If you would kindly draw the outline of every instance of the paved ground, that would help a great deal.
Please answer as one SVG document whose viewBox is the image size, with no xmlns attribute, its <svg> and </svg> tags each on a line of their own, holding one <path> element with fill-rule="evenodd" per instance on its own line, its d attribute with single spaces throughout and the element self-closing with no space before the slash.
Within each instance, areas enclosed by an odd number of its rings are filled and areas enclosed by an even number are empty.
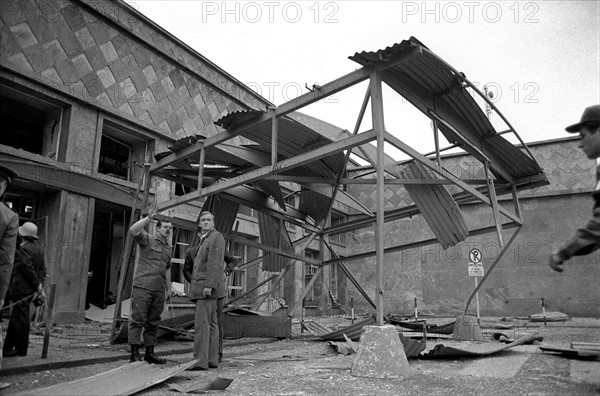
<svg viewBox="0 0 600 396">
<path fill-rule="evenodd" d="M 410 368 L 401 378 L 385 379 L 355 377 L 351 375 L 351 367 L 356 355 L 341 355 L 327 343 L 305 333 L 301 335 L 298 325 L 294 325 L 292 339 L 278 340 L 270 338 L 226 340 L 225 360 L 219 368 L 204 372 L 185 372 L 169 379 L 167 383 L 185 385 L 197 381 L 210 381 L 218 376 L 234 380 L 227 389 L 218 393 L 225 395 L 391 395 L 406 394 L 423 395 L 600 395 L 600 360 L 573 359 L 541 352 L 538 345 L 524 345 L 490 356 L 474 358 L 455 358 L 439 360 L 421 359 L 409 359 Z M 5 358 L 0 382 L 9 382 L 12 386 L 0 391 L 1 396 L 41 388 L 54 384 L 87 377 L 127 364 L 128 353 L 125 345 L 109 345 L 107 328 L 98 324 L 56 330 L 50 341 L 47 359 L 40 359 L 44 339 L 40 336 L 32 336 L 32 345 L 27 357 Z M 538 326 L 544 345 L 569 347 L 571 342 L 600 342 L 600 319 L 576 318 L 566 322 L 544 323 L 518 323 L 514 328 L 502 331 L 512 337 L 534 330 Z M 191 341 L 166 341 L 157 346 L 157 351 L 167 357 L 170 366 L 191 360 Z M 148 395 L 176 394 L 165 383 L 144 390 L 139 394 Z M 314 318 L 332 329 L 349 324 L 346 319 Z M 445 340 L 429 340 L 429 349 Z M 485 328 L 486 320 L 482 324 L 486 339 L 493 330 Z"/>
</svg>

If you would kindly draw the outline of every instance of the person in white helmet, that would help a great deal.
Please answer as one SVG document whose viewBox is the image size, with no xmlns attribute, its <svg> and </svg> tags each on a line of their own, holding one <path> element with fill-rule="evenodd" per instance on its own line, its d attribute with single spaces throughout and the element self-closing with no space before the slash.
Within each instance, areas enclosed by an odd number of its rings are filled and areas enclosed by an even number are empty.
<svg viewBox="0 0 600 396">
<path fill-rule="evenodd" d="M 9 291 L 12 301 L 17 302 L 13 305 L 3 349 L 3 357 L 23 356 L 27 355 L 31 317 L 30 316 L 30 304 L 36 293 L 42 291 L 46 272 L 43 249 L 37 243 L 38 238 L 37 234 L 38 230 L 34 223 L 26 222 L 18 229 L 21 240 L 15 255 L 15 261 Z"/>
</svg>

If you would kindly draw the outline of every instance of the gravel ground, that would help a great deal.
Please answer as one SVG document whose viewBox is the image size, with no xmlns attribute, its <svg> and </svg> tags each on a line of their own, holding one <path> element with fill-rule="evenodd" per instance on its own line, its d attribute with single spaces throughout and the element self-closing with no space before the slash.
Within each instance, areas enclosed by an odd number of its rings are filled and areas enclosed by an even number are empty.
<svg viewBox="0 0 600 396">
<path fill-rule="evenodd" d="M 356 355 L 341 355 L 327 343 L 306 333 L 300 334 L 298 325 L 293 325 L 293 338 L 284 340 L 266 339 L 254 339 L 226 340 L 225 357 L 221 367 L 202 372 L 187 371 L 168 379 L 167 383 L 185 385 L 198 381 L 209 382 L 218 376 L 234 380 L 225 391 L 210 391 L 216 394 L 231 395 L 422 395 L 600 395 L 600 360 L 575 360 L 550 354 L 541 353 L 536 345 L 520 346 L 492 356 L 476 358 L 459 358 L 438 360 L 422 359 L 409 359 L 410 371 L 401 378 L 387 379 L 352 377 L 350 369 Z M 0 382 L 12 382 L 11 387 L 0 391 L 2 396 L 91 376 L 127 364 L 121 360 L 115 362 L 9 376 L 0 376 Z M 600 343 L 600 328 L 596 326 L 579 326 L 575 323 L 543 326 L 537 323 L 545 344 L 567 347 L 571 341 Z M 105 345 L 101 338 L 96 343 L 88 344 L 83 340 L 71 352 L 89 356 L 92 351 L 110 347 L 121 348 L 126 347 Z M 348 325 L 349 321 L 342 318 L 310 318 L 333 330 Z M 140 395 L 154 395 L 177 394 L 165 383 L 143 390 Z M 192 358 L 191 353 L 167 356 L 170 364 L 187 362 Z M 529 328 L 519 327 L 506 332 L 517 335 Z M 428 342 L 429 347 L 444 340 Z M 96 345 L 93 347 L 82 347 L 81 345 Z"/>
</svg>

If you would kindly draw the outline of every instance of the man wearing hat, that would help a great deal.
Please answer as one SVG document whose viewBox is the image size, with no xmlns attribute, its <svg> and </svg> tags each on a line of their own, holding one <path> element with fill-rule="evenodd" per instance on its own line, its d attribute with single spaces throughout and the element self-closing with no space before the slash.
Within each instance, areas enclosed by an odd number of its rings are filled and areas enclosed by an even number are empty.
<svg viewBox="0 0 600 396">
<path fill-rule="evenodd" d="M 563 263 L 573 256 L 582 255 L 586 255 L 600 249 L 600 162 L 596 169 L 596 177 L 597 183 L 592 194 L 594 201 L 592 216 L 584 226 L 576 231 L 575 235 L 550 256 L 549 264 L 552 269 L 558 272 L 563 272 Z M 580 142 L 579 147 L 589 159 L 600 160 L 600 105 L 595 105 L 586 108 L 579 122 L 566 128 L 566 131 L 570 133 L 579 133 L 580 137 Z"/>
<path fill-rule="evenodd" d="M 16 302 L 13 306 L 3 349 L 3 357 L 26 356 L 28 347 L 30 326 L 30 304 L 36 292 L 42 292 L 46 272 L 43 249 L 37 243 L 37 226 L 30 222 L 25 222 L 19 229 L 19 234 L 22 240 L 16 253 L 11 282 L 9 289 L 11 300 Z"/>
<path fill-rule="evenodd" d="M 12 272 L 16 247 L 16 242 L 19 222 L 18 215 L 3 203 L 2 198 L 5 192 L 10 185 L 12 181 L 17 175 L 13 170 L 0 164 L 0 309 L 4 306 L 4 302 Z M 1 330 L 0 332 L 0 346 L 3 346 Z M 0 369 L 1 367 L 2 359 L 0 355 Z"/>
</svg>

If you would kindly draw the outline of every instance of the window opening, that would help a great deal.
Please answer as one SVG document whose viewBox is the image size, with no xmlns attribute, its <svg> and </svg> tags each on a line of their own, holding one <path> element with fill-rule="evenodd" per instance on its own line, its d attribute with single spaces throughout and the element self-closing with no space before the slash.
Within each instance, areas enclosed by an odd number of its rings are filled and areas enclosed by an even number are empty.
<svg viewBox="0 0 600 396">
<path fill-rule="evenodd" d="M 124 180 L 131 181 L 137 181 L 143 176 L 143 164 L 146 160 L 146 156 L 147 150 L 153 150 L 154 143 L 150 138 L 142 134 L 108 119 L 104 118 L 102 122 L 102 132 L 98 162 L 98 172 Z"/>
<path fill-rule="evenodd" d="M 101 173 L 113 176 L 125 180 L 129 180 L 129 171 L 131 150 L 130 146 L 108 135 L 103 135 L 101 145 L 99 165 L 98 171 Z"/>
<path fill-rule="evenodd" d="M 53 159 L 58 159 L 58 151 L 60 136 L 62 113 L 63 107 L 26 93 L 22 89 L 17 90 L 0 83 L 0 120 L 2 120 L 2 131 L 0 135 L 0 144 L 9 146 Z"/>
</svg>

